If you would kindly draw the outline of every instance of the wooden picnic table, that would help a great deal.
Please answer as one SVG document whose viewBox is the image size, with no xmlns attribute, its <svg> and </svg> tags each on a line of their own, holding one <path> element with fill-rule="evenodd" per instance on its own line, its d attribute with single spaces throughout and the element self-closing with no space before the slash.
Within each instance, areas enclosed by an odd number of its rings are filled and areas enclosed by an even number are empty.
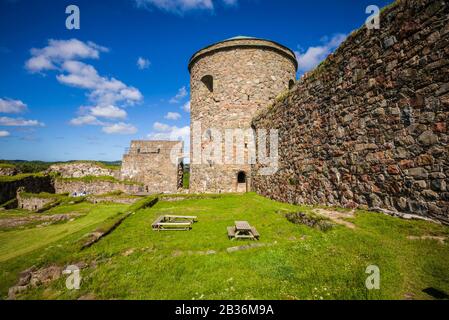
<svg viewBox="0 0 449 320">
<path fill-rule="evenodd" d="M 242 231 L 244 232 L 251 231 L 251 227 L 247 221 L 236 221 L 235 224 L 236 231 Z"/>
<path fill-rule="evenodd" d="M 256 229 L 257 228 L 251 227 L 251 225 L 246 221 L 236 221 L 234 227 L 228 227 L 228 237 L 233 240 L 237 239 L 241 239 L 258 240 L 260 236 Z"/>
<path fill-rule="evenodd" d="M 197 222 L 197 216 L 185 216 L 167 215 L 163 215 L 165 216 L 160 216 L 157 220 L 153 222 L 152 226 L 153 230 L 158 231 L 184 231 L 191 230 L 193 223 Z"/>
</svg>

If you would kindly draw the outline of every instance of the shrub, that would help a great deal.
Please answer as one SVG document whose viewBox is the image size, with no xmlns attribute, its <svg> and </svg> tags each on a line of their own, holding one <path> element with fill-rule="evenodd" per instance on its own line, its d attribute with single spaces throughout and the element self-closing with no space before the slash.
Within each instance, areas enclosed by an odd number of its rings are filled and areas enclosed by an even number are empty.
<svg viewBox="0 0 449 320">
<path fill-rule="evenodd" d="M 322 231 L 327 231 L 333 228 L 333 224 L 325 217 L 319 216 L 318 215 L 306 214 L 301 212 L 297 212 L 295 213 L 290 213 L 286 214 L 286 217 L 289 222 L 296 224 L 301 224 L 306 225 L 310 227 L 318 229 Z"/>
</svg>

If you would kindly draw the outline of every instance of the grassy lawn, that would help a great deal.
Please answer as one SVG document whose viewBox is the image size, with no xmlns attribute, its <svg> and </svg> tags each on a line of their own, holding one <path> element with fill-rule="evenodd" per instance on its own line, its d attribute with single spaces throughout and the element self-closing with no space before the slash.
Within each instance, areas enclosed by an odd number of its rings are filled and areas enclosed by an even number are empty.
<svg viewBox="0 0 449 320">
<path fill-rule="evenodd" d="M 183 188 L 185 189 L 189 189 L 190 181 L 190 174 L 189 172 L 185 172 L 183 176 Z"/>
<path fill-rule="evenodd" d="M 77 210 L 67 206 L 55 208 L 51 210 L 76 211 L 82 206 L 90 213 L 75 221 L 40 229 L 0 232 L 0 289 L 3 297 L 17 279 L 17 273 L 33 265 L 43 266 L 55 263 L 62 265 L 81 261 L 88 262 L 96 261 L 95 265 L 82 270 L 82 282 L 80 291 L 66 291 L 64 278 L 47 285 L 26 292 L 20 297 L 26 299 L 75 299 L 86 295 L 100 299 L 357 299 L 433 299 L 422 291 L 430 287 L 449 293 L 449 253 L 447 240 L 443 243 L 433 240 L 408 240 L 408 236 L 438 236 L 449 237 L 449 228 L 422 221 L 406 221 L 387 216 L 359 211 L 351 221 L 355 226 L 354 230 L 344 226 L 337 226 L 326 232 L 289 222 L 285 217 L 285 213 L 298 211 L 309 212 L 313 208 L 293 206 L 272 201 L 253 194 L 239 195 L 204 196 L 200 199 L 190 196 L 180 201 L 161 201 L 151 208 L 140 210 L 128 217 L 117 229 L 90 248 L 80 251 L 73 244 L 87 232 L 94 230 L 99 223 L 120 211 L 126 211 L 126 206 L 77 204 Z M 200 219 L 191 232 L 153 232 L 150 225 L 159 216 L 164 214 L 196 215 Z M 261 235 L 260 242 L 239 242 L 227 240 L 226 227 L 233 225 L 235 220 L 246 220 L 256 227 Z M 369 291 L 365 288 L 366 269 L 370 264 L 379 266 L 381 274 L 381 290 Z M 228 253 L 227 248 L 256 243 L 259 247 Z"/>
<path fill-rule="evenodd" d="M 30 177 L 42 177 L 45 175 L 38 173 L 23 173 L 25 174 L 20 174 L 12 176 L 0 176 L 0 182 L 11 182 L 21 180 Z"/>
<path fill-rule="evenodd" d="M 54 208 L 46 212 L 46 214 L 56 214 L 79 213 L 86 215 L 82 217 L 62 224 L 51 225 L 46 227 L 36 228 L 29 228 L 22 230 L 0 231 L 0 292 L 3 297 L 7 293 L 8 287 L 14 285 L 18 273 L 33 265 L 42 266 L 53 263 L 70 259 L 70 255 L 76 248 L 74 245 L 78 239 L 87 233 L 93 231 L 95 227 L 107 219 L 115 215 L 128 207 L 126 205 L 110 204 L 104 204 L 94 205 L 87 203 L 80 203 L 73 205 L 65 205 Z M 30 213 L 23 210 L 9 210 L 1 213 L 0 218 L 8 218 L 12 216 L 22 216 Z"/>
</svg>

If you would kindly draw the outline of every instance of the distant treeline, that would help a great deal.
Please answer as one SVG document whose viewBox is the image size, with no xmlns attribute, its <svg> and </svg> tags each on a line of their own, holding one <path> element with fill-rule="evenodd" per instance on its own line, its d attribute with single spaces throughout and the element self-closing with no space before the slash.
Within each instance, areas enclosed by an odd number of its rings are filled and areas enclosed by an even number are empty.
<svg viewBox="0 0 449 320">
<path fill-rule="evenodd" d="M 16 167 L 20 172 L 25 173 L 36 173 L 44 171 L 48 169 L 51 165 L 56 164 L 66 163 L 81 162 L 79 161 L 55 162 L 34 161 L 16 160 L 0 160 L 0 165 L 3 164 L 10 165 Z M 114 167 L 121 167 L 121 161 L 92 161 L 90 162 L 100 163 L 107 167 L 113 168 Z"/>
</svg>

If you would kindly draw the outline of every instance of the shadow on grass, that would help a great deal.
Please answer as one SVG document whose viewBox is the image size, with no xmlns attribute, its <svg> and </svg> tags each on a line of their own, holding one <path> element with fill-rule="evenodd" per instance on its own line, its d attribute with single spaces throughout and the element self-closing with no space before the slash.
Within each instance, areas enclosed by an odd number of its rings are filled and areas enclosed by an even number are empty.
<svg viewBox="0 0 449 320">
<path fill-rule="evenodd" d="M 423 290 L 422 291 L 427 294 L 436 299 L 440 300 L 449 299 L 449 295 L 446 293 L 440 290 L 430 287 Z"/>
</svg>

